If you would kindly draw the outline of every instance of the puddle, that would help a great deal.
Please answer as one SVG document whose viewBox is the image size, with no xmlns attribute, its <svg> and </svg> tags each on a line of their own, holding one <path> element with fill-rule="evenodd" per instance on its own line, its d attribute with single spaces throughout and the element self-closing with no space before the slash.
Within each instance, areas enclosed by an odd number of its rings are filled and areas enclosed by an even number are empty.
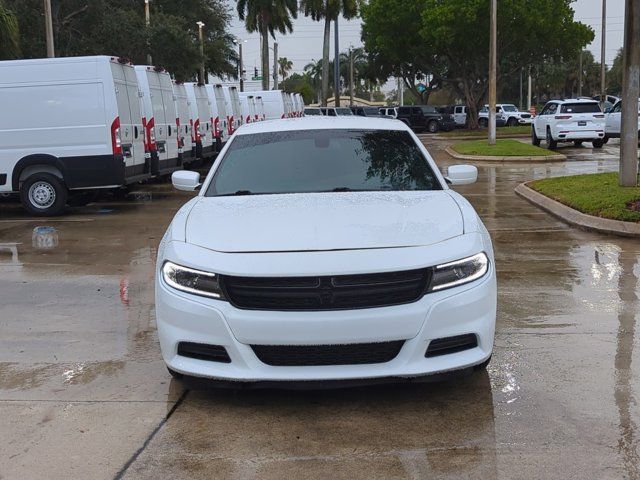
<svg viewBox="0 0 640 480">
<path fill-rule="evenodd" d="M 57 247 L 59 243 L 59 239 L 57 230 L 53 227 L 49 226 L 38 226 L 33 229 L 32 236 L 32 247 L 37 250 L 49 250 L 53 249 Z"/>
</svg>

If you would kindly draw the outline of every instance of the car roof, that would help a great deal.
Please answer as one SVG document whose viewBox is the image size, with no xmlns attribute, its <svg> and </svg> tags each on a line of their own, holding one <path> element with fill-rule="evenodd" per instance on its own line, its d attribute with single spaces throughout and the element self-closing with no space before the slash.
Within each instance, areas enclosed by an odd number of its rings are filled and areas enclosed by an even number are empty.
<svg viewBox="0 0 640 480">
<path fill-rule="evenodd" d="M 237 132 L 238 135 L 246 135 L 258 133 L 267 133 L 283 131 L 310 130 L 329 129 L 362 130 L 387 130 L 410 131 L 409 127 L 403 122 L 393 119 L 355 116 L 335 117 L 314 116 L 308 117 L 271 120 L 246 124 L 239 128 Z"/>
<path fill-rule="evenodd" d="M 582 98 L 578 99 L 558 99 L 550 100 L 549 103 L 555 102 L 556 103 L 583 103 L 588 104 L 599 103 L 598 101 L 591 99 L 585 99 Z"/>
</svg>

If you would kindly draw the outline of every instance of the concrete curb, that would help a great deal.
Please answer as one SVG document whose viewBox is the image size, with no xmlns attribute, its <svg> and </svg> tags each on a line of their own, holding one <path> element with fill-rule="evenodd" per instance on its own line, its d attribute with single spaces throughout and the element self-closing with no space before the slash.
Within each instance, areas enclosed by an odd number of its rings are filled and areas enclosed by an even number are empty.
<svg viewBox="0 0 640 480">
<path fill-rule="evenodd" d="M 566 156 L 561 154 L 557 154 L 542 156 L 484 156 L 460 154 L 449 146 L 444 149 L 448 154 L 457 159 L 468 160 L 492 162 L 536 162 L 541 163 L 562 161 L 566 160 Z"/>
<path fill-rule="evenodd" d="M 486 137 L 483 136 L 473 136 L 469 135 L 465 136 L 445 136 L 436 134 L 431 137 L 437 140 L 448 140 L 452 141 L 461 140 L 478 140 Z M 509 134 L 507 135 L 501 135 L 497 136 L 497 139 L 527 139 L 531 137 L 531 134 Z"/>
<path fill-rule="evenodd" d="M 640 237 L 640 223 L 628 222 L 602 218 L 589 215 L 580 212 L 548 197 L 534 190 L 527 185 L 529 182 L 518 185 L 514 190 L 516 194 L 545 211 L 567 223 L 583 230 L 629 237 Z"/>
</svg>

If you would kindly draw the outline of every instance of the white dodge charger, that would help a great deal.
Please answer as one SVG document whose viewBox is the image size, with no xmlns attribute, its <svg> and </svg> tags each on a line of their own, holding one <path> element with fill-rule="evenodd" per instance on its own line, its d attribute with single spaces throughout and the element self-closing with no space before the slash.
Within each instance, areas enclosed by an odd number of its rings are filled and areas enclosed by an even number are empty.
<svg viewBox="0 0 640 480">
<path fill-rule="evenodd" d="M 477 168 L 465 165 L 450 167 L 444 178 L 425 148 L 407 126 L 395 120 L 357 117 L 333 118 L 314 117 L 256 123 L 241 127 L 227 144 L 202 183 L 197 172 L 179 171 L 172 176 L 175 188 L 200 192 L 177 212 L 160 245 L 157 264 L 156 297 L 157 326 L 163 358 L 173 376 L 205 377 L 223 381 L 248 382 L 364 381 L 424 378 L 437 373 L 486 368 L 492 353 L 496 315 L 496 277 L 491 238 L 472 206 L 447 185 L 476 182 Z"/>
</svg>

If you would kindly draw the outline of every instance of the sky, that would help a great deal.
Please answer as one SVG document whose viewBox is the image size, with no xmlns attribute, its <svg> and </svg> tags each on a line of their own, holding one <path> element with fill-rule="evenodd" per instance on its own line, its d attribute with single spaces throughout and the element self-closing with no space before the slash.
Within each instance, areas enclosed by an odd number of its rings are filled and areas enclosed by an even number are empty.
<svg viewBox="0 0 640 480">
<path fill-rule="evenodd" d="M 322 56 L 323 22 L 315 22 L 299 14 L 298 19 L 294 20 L 294 30 L 292 34 L 286 35 L 275 34 L 279 47 L 278 57 L 286 57 L 293 62 L 293 72 L 302 73 L 305 65 L 313 60 L 319 60 Z M 624 0 L 607 0 L 606 64 L 610 67 L 618 49 L 623 45 L 623 28 Z M 260 67 L 260 40 L 258 34 L 251 34 L 247 33 L 243 23 L 239 19 L 235 9 L 236 1 L 230 0 L 229 5 L 233 19 L 231 23 L 231 33 L 245 42 L 243 49 L 244 65 L 249 77 L 253 74 L 253 67 Z M 602 0 L 576 0 L 572 5 L 577 20 L 589 25 L 595 30 L 595 39 L 587 48 L 592 51 L 596 61 L 600 61 L 601 16 Z M 355 47 L 362 46 L 360 38 L 360 20 L 347 21 L 340 18 L 339 25 L 340 51 L 346 51 L 351 46 Z M 331 58 L 334 50 L 333 41 L 334 33 L 332 24 L 331 43 Z M 273 46 L 272 38 L 269 46 Z"/>
</svg>

